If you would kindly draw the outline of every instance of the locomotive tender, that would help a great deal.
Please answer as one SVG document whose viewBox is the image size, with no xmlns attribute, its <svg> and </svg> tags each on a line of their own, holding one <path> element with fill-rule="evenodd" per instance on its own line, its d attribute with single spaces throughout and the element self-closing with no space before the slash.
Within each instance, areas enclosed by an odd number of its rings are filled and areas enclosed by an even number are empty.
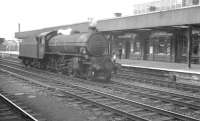
<svg viewBox="0 0 200 121">
<path fill-rule="evenodd" d="M 78 77 L 83 77 L 92 80 L 98 78 L 105 80 L 110 80 L 112 72 L 116 67 L 109 54 L 107 50 L 108 48 L 108 44 L 106 39 L 101 33 L 97 32 L 79 33 L 75 33 L 68 35 L 59 34 L 58 31 L 53 31 L 47 32 L 41 34 L 36 37 L 32 36 L 23 40 L 20 44 L 19 58 L 22 60 L 23 64 L 45 69 L 52 70 L 66 74 L 71 75 Z"/>
</svg>

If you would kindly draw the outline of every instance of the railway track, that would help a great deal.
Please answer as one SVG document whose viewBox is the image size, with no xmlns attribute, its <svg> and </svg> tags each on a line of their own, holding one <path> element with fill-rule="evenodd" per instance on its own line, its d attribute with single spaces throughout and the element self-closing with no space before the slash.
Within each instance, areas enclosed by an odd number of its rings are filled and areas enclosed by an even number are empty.
<svg viewBox="0 0 200 121">
<path fill-rule="evenodd" d="M 164 87 L 161 86 L 161 87 L 149 84 L 151 85 L 147 86 L 145 83 L 146 86 L 144 86 L 144 84 L 139 82 L 139 83 L 131 81 L 132 80 L 122 79 L 118 79 L 114 78 L 112 84 L 113 85 L 117 84 L 118 85 L 123 85 L 125 89 L 126 88 L 131 90 L 128 91 L 134 90 L 143 89 L 139 91 L 141 91 L 147 89 L 146 91 L 151 92 L 157 93 L 159 91 L 161 93 L 167 93 L 173 96 L 181 96 L 183 98 L 188 98 L 196 100 L 199 100 L 199 98 L 195 99 L 194 97 L 199 97 L 200 93 L 199 92 L 200 87 L 199 86 L 195 86 L 195 88 L 194 88 L 189 85 L 184 85 L 184 87 L 189 86 L 186 88 L 191 88 L 190 92 L 189 90 L 185 91 L 179 88 L 173 88 L 168 86 Z M 29 68 L 34 72 L 40 72 L 42 76 L 43 75 L 47 75 L 53 77 L 51 78 L 55 78 L 57 76 L 61 76 L 54 73 L 47 72 L 42 70 L 43 71 L 33 68 Z M 10 64 L 16 67 L 24 68 L 24 66 L 20 65 L 18 61 L 17 63 L 15 60 L 14 64 L 12 60 L 12 62 L 8 62 L 8 60 L 6 63 Z M 174 86 L 180 86 L 182 85 L 177 84 Z M 63 76 L 62 74 L 63 78 L 65 78 L 64 74 Z M 107 82 L 106 84 L 103 86 L 107 86 Z M 174 85 L 173 83 L 172 85 Z M 187 93 L 184 93 L 185 92 Z"/>
<path fill-rule="evenodd" d="M 161 75 L 156 73 L 150 72 L 152 73 L 143 72 L 139 71 L 135 71 L 123 68 L 123 69 L 120 70 L 120 74 L 116 75 L 115 74 L 115 78 L 120 78 L 124 80 L 124 81 L 126 80 L 142 83 L 150 84 L 158 86 L 163 87 L 171 88 L 179 90 L 186 91 L 194 93 L 200 93 L 200 89 L 199 86 L 194 85 L 190 85 L 182 83 L 178 83 L 175 81 L 170 80 L 169 78 L 173 78 L 168 75 L 164 75 L 166 74 Z"/>
<path fill-rule="evenodd" d="M 14 102 L 7 98 L 6 96 L 8 96 L 8 95 L 4 93 L 1 90 L 0 93 L 0 121 L 45 121 L 44 119 L 40 118 L 36 118 L 34 117 L 29 113 L 24 110 L 25 107 L 23 105 L 23 108 L 22 108 L 19 106 Z M 31 113 L 33 114 L 32 110 Z M 28 111 L 27 107 L 26 108 Z M 29 111 L 30 112 L 30 108 Z"/>
<path fill-rule="evenodd" d="M 72 96 L 78 96 L 78 98 L 83 98 L 80 100 L 87 100 L 87 102 L 92 102 L 89 104 L 94 104 L 103 107 L 108 110 L 115 113 L 120 114 L 131 119 L 144 120 L 151 120 L 156 121 L 156 120 L 160 121 L 165 120 L 179 120 L 188 121 L 199 120 L 199 118 L 195 116 L 191 117 L 192 116 L 185 115 L 175 112 L 160 108 L 153 106 L 149 104 L 146 104 L 143 102 L 136 101 L 125 98 L 109 93 L 108 94 L 109 91 L 107 90 L 103 92 L 103 90 L 95 88 L 92 86 L 75 83 L 70 83 L 67 84 L 61 81 L 55 80 L 52 78 L 42 77 L 43 79 L 42 83 L 48 83 L 48 85 L 54 86 L 50 88 L 57 88 L 55 89 L 64 91 L 64 93 L 68 92 Z M 121 89 L 124 89 L 118 85 L 115 85 L 118 90 L 118 92 L 124 92 L 126 91 Z M 36 78 L 37 74 L 33 74 L 31 78 L 33 78 L 40 81 L 36 83 L 41 83 L 41 77 L 37 77 L 39 78 L 37 79 L 34 78 L 35 76 Z M 160 98 L 155 101 L 154 102 L 158 104 L 158 100 L 162 100 Z M 113 84 L 109 86 L 111 87 L 109 88 L 114 88 L 114 84 Z M 182 109 L 186 109 L 185 105 L 180 108 Z M 155 98 L 155 94 L 154 97 L 152 95 L 148 98 Z M 129 90 L 125 90 L 127 91 L 131 92 L 133 96 L 133 90 L 132 92 Z M 108 87 L 104 87 L 104 89 L 108 89 Z M 168 105 L 173 102 L 169 102 L 171 103 L 165 103 L 168 104 Z M 198 113 L 198 109 L 197 108 L 196 113 Z M 29 77 L 30 76 L 30 72 L 25 73 L 29 73 Z M 138 92 L 135 94 L 134 95 L 138 94 Z M 13 70 L 12 68 L 10 71 Z M 48 79 L 48 82 L 46 80 Z M 193 106 L 188 105 L 192 107 Z M 27 75 L 22 75 L 25 76 Z"/>
<path fill-rule="evenodd" d="M 200 94 L 200 90 L 199 86 L 185 84 L 183 83 L 179 83 L 171 81 L 162 81 L 167 79 L 163 79 L 165 78 L 169 78 L 169 75 L 162 75 L 154 73 L 149 74 L 149 76 L 147 72 L 141 72 L 141 74 L 136 73 L 133 71 L 126 69 L 122 69 L 118 74 L 114 76 L 114 79 L 119 79 L 119 78 L 124 81 L 122 82 L 136 82 L 140 83 L 149 84 L 153 86 L 155 86 L 155 85 L 163 88 L 164 87 L 178 90 L 190 92 L 191 93 Z M 16 67 L 20 67 L 25 68 L 16 60 L 14 60 L 0 59 L 1 62 L 10 64 Z M 145 75 L 147 74 L 148 76 Z"/>
</svg>

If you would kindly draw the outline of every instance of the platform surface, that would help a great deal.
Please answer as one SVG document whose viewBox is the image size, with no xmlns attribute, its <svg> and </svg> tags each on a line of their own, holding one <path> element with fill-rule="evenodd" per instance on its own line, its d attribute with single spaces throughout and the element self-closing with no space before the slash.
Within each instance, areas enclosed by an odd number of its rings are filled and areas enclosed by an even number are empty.
<svg viewBox="0 0 200 121">
<path fill-rule="evenodd" d="M 151 61 L 137 60 L 123 59 L 119 60 L 118 58 L 117 62 L 121 64 L 122 64 L 122 66 L 132 67 L 143 68 L 159 70 L 169 71 L 176 72 L 187 73 L 196 74 L 200 74 L 200 64 L 192 64 L 190 69 L 189 67 L 188 69 L 188 64 L 186 63 L 173 63 L 165 62 Z"/>
<path fill-rule="evenodd" d="M 0 54 L 3 55 L 8 54 L 15 55 L 19 55 L 19 51 L 0 51 Z"/>
</svg>

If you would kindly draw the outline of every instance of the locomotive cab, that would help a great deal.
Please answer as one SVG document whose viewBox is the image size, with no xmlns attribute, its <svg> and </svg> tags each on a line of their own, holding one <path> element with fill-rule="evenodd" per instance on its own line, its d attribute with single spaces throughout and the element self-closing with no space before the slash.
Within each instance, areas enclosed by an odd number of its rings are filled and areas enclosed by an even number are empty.
<svg viewBox="0 0 200 121">
<path fill-rule="evenodd" d="M 36 37 L 37 45 L 37 58 L 43 58 L 44 57 L 45 49 L 45 40 L 44 36 L 40 36 L 42 37 Z"/>
</svg>

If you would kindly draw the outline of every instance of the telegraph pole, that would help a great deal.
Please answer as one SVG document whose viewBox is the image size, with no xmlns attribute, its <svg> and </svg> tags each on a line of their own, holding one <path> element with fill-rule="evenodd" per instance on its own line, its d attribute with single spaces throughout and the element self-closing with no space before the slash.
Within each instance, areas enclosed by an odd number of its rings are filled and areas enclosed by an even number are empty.
<svg viewBox="0 0 200 121">
<path fill-rule="evenodd" d="M 20 31 L 21 27 L 19 22 L 18 25 L 18 32 L 22 31 L 21 30 Z"/>
</svg>

